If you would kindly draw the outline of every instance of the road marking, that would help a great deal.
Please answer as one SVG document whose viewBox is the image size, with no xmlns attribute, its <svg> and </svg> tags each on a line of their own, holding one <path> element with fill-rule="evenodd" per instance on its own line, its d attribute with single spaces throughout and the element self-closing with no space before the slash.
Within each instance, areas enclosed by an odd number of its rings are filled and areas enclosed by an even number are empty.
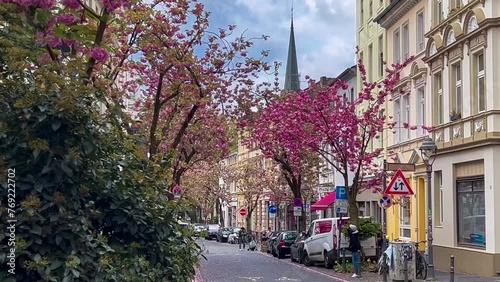
<svg viewBox="0 0 500 282">
<path fill-rule="evenodd" d="M 349 282 L 351 281 L 347 280 L 330 275 L 313 269 L 308 267 L 303 266 L 299 264 L 290 262 L 291 261 L 280 260 L 276 260 L 279 262 L 295 266 L 311 272 L 322 275 L 326 277 L 331 278 L 336 281 L 343 282 Z M 260 254 L 268 257 L 272 257 L 269 254 L 261 252 L 258 253 Z"/>
<path fill-rule="evenodd" d="M 282 278 L 277 279 L 277 281 L 302 281 L 299 279 L 297 279 L 285 277 L 280 277 Z"/>
<path fill-rule="evenodd" d="M 257 281 L 264 278 L 265 277 L 239 277 L 237 278 L 243 279 L 247 279 L 251 281 Z"/>
</svg>

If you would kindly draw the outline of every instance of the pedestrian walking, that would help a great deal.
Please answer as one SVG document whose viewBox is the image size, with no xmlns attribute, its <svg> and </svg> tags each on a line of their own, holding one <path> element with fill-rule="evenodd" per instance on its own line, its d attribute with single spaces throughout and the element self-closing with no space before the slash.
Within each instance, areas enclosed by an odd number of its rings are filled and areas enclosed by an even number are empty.
<svg viewBox="0 0 500 282">
<path fill-rule="evenodd" d="M 352 259 L 354 267 L 355 272 L 352 277 L 355 278 L 360 278 L 361 276 L 360 261 L 360 254 L 361 246 L 359 238 L 359 234 L 358 230 L 356 226 L 351 224 L 348 229 L 348 233 L 349 237 L 350 240 L 348 249 L 352 254 Z"/>
<path fill-rule="evenodd" d="M 243 226 L 240 230 L 238 235 L 239 239 L 239 249 L 242 249 L 242 246 L 244 251 L 246 244 L 247 237 L 246 239 L 246 235 L 247 236 L 246 230 Z"/>
</svg>

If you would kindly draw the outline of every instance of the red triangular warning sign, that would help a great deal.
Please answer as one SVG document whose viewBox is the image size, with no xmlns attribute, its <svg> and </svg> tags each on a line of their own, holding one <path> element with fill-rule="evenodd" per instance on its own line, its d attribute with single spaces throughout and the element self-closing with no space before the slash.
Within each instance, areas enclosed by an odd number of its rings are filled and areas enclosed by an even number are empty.
<svg viewBox="0 0 500 282">
<path fill-rule="evenodd" d="M 397 195 L 413 195 L 414 193 L 409 184 L 406 178 L 401 170 L 398 170 L 393 177 L 390 183 L 384 192 L 384 194 Z"/>
</svg>

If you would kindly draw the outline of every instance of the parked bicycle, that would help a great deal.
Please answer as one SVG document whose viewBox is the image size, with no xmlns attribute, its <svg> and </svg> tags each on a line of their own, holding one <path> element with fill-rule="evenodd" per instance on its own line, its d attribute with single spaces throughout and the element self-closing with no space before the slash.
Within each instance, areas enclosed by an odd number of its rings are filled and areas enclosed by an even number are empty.
<svg viewBox="0 0 500 282">
<path fill-rule="evenodd" d="M 422 243 L 426 243 L 426 241 L 415 242 L 415 248 L 416 268 L 416 278 L 419 279 L 426 279 L 427 275 L 427 271 L 428 265 L 425 258 L 424 252 L 420 251 L 419 250 L 419 245 Z"/>
</svg>

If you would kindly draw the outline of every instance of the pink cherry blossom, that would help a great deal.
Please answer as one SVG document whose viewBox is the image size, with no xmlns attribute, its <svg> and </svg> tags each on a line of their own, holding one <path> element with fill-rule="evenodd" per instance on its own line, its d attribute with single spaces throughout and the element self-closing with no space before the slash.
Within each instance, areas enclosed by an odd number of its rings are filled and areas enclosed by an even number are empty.
<svg viewBox="0 0 500 282">
<path fill-rule="evenodd" d="M 104 62 L 109 58 L 109 54 L 108 51 L 98 47 L 96 47 L 92 49 L 90 53 L 90 56 L 98 62 Z"/>
</svg>

